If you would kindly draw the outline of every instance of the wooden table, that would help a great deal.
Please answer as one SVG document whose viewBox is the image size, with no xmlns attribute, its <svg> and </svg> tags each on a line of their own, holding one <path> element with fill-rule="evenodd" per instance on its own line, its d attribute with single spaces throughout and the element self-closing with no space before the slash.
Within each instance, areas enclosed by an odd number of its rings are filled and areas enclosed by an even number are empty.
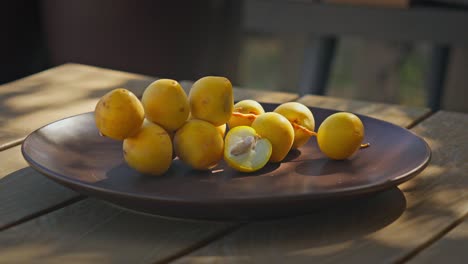
<svg viewBox="0 0 468 264">
<path fill-rule="evenodd" d="M 41 126 L 60 118 L 93 110 L 98 98 L 111 89 L 118 87 L 126 87 L 139 95 L 155 78 L 76 64 L 67 64 L 14 82 L 0 86 L 0 263 L 158 263 L 162 262 L 189 263 L 372 263 L 402 262 L 421 263 L 468 263 L 468 132 L 468 114 L 440 111 L 433 114 L 427 109 L 349 100 L 309 95 L 299 98 L 296 94 L 235 88 L 235 99 L 252 98 L 264 102 L 283 102 L 297 100 L 307 105 L 351 111 L 376 117 L 410 129 L 427 141 L 433 152 L 432 162 L 420 175 L 396 188 L 377 194 L 367 201 L 344 206 L 337 205 L 308 215 L 267 221 L 245 223 L 225 222 L 218 223 L 170 219 L 136 213 L 121 209 L 95 199 L 82 196 L 49 180 L 29 167 L 22 157 L 19 146 L 26 135 Z M 190 82 L 181 82 L 185 89 L 189 88 Z"/>
</svg>

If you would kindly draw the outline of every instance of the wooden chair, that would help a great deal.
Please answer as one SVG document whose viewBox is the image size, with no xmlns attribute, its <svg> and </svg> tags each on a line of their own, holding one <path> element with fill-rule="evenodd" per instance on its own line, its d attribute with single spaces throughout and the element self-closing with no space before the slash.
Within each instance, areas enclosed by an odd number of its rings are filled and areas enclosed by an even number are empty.
<svg viewBox="0 0 468 264">
<path fill-rule="evenodd" d="M 306 48 L 299 93 L 325 94 L 335 52 L 339 44 L 338 37 L 345 35 L 356 35 L 374 37 L 391 40 L 406 41 L 427 41 L 432 43 L 432 48 L 430 62 L 426 75 L 425 84 L 428 94 L 427 105 L 434 111 L 440 109 L 449 62 L 452 44 L 463 43 L 468 43 L 468 37 L 463 26 L 468 24 L 468 10 L 458 8 L 418 6 L 405 9 L 362 6 L 349 6 L 318 3 L 313 1 L 287 1 L 274 0 L 270 1 L 246 1 L 244 9 L 244 26 L 250 30 L 275 33 L 288 32 L 297 32 L 320 36 L 316 43 L 309 42 Z"/>
</svg>

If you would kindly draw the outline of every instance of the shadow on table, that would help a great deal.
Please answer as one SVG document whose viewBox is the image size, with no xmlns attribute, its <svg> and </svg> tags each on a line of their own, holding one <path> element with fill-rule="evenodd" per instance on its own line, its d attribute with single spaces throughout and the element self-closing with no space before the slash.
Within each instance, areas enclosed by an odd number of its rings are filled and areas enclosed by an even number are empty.
<svg viewBox="0 0 468 264">
<path fill-rule="evenodd" d="M 371 194 L 347 200 L 334 201 L 323 207 L 318 207 L 315 211 L 308 214 L 290 218 L 283 218 L 275 220 L 265 220 L 252 223 L 250 226 L 255 229 L 258 227 L 273 226 L 281 232 L 298 232 L 298 233 L 287 237 L 298 239 L 304 239 L 310 236 L 323 236 L 322 239 L 317 239 L 317 246 L 329 244 L 337 242 L 344 241 L 369 234 L 383 228 L 398 219 L 406 209 L 406 200 L 404 194 L 396 187 L 376 194 Z M 334 234 L 330 237 L 328 234 Z"/>
<path fill-rule="evenodd" d="M 208 260 L 214 260 L 220 263 L 226 262 L 255 263 L 303 263 L 344 262 L 343 260 L 352 259 L 352 255 L 357 247 L 365 247 L 369 242 L 370 235 L 384 228 L 400 218 L 406 207 L 406 200 L 404 194 L 395 187 L 382 192 L 357 199 L 350 200 L 316 210 L 308 214 L 300 216 L 280 219 L 253 222 L 244 225 L 239 229 L 225 237 L 195 252 L 180 263 L 189 263 Z M 398 245 L 380 244 L 376 247 L 384 247 L 391 251 L 397 250 Z M 348 251 L 352 247 L 354 251 Z"/>
</svg>

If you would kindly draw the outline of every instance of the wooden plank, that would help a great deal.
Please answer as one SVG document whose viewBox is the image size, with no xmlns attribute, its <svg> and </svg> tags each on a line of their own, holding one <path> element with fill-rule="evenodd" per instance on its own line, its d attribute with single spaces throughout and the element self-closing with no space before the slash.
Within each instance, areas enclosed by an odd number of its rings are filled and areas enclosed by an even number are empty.
<svg viewBox="0 0 468 264">
<path fill-rule="evenodd" d="M 439 112 L 415 127 L 412 131 L 425 138 L 433 152 L 431 164 L 417 177 L 399 186 L 400 190 L 395 188 L 375 196 L 328 208 L 306 216 L 248 224 L 227 236 L 179 260 L 178 263 L 320 263 L 379 263 L 384 262 L 389 263 L 403 261 L 435 239 L 455 222 L 468 213 L 468 135 L 465 130 L 468 125 L 468 115 L 448 112 Z"/>
<path fill-rule="evenodd" d="M 400 126 L 406 127 L 410 126 L 415 122 L 426 116 L 430 113 L 430 108 L 425 108 L 413 107 L 381 103 L 365 102 L 367 101 L 350 100 L 339 98 L 311 95 L 307 95 L 300 98 L 298 101 L 308 106 L 325 108 L 334 109 L 342 111 L 349 111 L 388 121 Z"/>
<path fill-rule="evenodd" d="M 258 0 L 256 1 L 246 1 L 244 7 L 244 28 L 249 31 L 280 33 L 284 32 L 314 34 L 318 35 L 363 36 L 388 40 L 407 41 L 431 41 L 439 43 L 468 43 L 468 36 L 459 25 L 468 25 L 468 11 L 461 9 L 449 8 L 413 7 L 406 9 L 358 6 L 333 5 L 306 1 Z"/>
<path fill-rule="evenodd" d="M 145 76 L 76 64 L 66 64 L 61 66 L 0 86 L 0 150 L 4 144 L 24 137 L 34 130 L 53 121 L 69 116 L 93 110 L 98 99 L 111 89 L 123 87 L 128 89 L 141 96 L 143 90 L 155 79 Z"/>
<path fill-rule="evenodd" d="M 77 198 L 78 194 L 49 180 L 28 166 L 21 154 L 20 145 L 19 146 L 0 152 L 0 230 L 1 230 L 38 214 Z"/>
<path fill-rule="evenodd" d="M 0 246 L 1 263 L 154 263 L 170 258 L 181 250 L 192 246 L 218 234 L 222 230 L 232 227 L 235 224 L 225 223 L 185 221 L 179 221 L 129 212 L 94 199 L 87 199 L 7 230 L 0 233 Z"/>
<path fill-rule="evenodd" d="M 408 262 L 413 264 L 422 263 L 428 264 L 431 263 L 450 263 L 454 264 L 459 263 L 468 263 L 468 220 L 465 220 L 460 224 L 453 229 L 443 237 L 432 245 L 423 251 L 413 259 Z"/>
</svg>

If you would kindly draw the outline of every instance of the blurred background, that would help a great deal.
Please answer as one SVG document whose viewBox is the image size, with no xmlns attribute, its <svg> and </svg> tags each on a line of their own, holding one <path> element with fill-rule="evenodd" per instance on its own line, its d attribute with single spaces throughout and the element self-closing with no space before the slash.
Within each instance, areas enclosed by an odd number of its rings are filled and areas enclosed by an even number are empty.
<svg viewBox="0 0 468 264">
<path fill-rule="evenodd" d="M 237 86 L 252 88 L 327 95 L 339 97 L 468 112 L 468 104 L 466 99 L 468 80 L 468 0 L 413 1 L 409 0 L 221 0 L 173 1 L 87 0 L 15 0 L 1 2 L 0 15 L 0 31 L 2 38 L 0 45 L 0 84 L 12 81 L 48 68 L 69 62 L 79 63 L 179 80 L 194 80 L 205 75 L 222 75 L 228 77 Z"/>
</svg>

